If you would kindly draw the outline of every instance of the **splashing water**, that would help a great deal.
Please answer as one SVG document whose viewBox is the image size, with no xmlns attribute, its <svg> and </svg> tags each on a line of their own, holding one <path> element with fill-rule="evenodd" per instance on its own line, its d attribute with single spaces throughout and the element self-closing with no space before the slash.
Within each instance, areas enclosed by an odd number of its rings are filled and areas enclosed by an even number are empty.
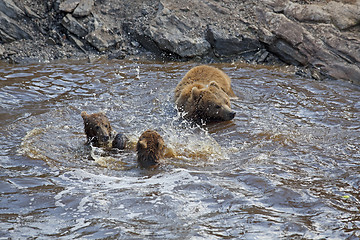
<svg viewBox="0 0 360 240">
<path fill-rule="evenodd" d="M 280 69 L 234 64 L 218 64 L 232 79 L 232 87 L 238 98 L 232 100 L 232 108 L 238 113 L 232 121 L 203 126 L 194 125 L 182 120 L 177 113 L 173 99 L 173 89 L 189 69 L 197 63 L 165 63 L 98 60 L 92 63 L 76 62 L 42 64 L 23 66 L 4 65 L 0 68 L 1 168 L 1 237 L 14 239 L 29 238 L 143 239 L 297 239 L 357 239 L 360 235 L 359 219 L 360 201 L 359 191 L 360 127 L 359 87 L 338 81 L 317 82 L 295 77 Z M 115 131 L 128 135 L 132 147 L 125 150 L 106 149 L 87 146 L 80 111 L 94 112 L 105 111 Z M 149 128 L 158 131 L 166 143 L 167 151 L 161 167 L 151 171 L 138 168 L 134 147 L 141 133 Z"/>
</svg>

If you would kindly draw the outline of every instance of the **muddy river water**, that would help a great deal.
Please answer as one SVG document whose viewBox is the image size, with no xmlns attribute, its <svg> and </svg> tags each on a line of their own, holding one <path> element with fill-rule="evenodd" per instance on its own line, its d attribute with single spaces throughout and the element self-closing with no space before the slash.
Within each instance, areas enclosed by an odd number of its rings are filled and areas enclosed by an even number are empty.
<svg viewBox="0 0 360 240">
<path fill-rule="evenodd" d="M 235 64 L 218 64 L 232 79 L 233 90 L 239 98 L 232 101 L 232 108 L 238 113 L 232 121 L 203 126 L 193 126 L 179 118 L 173 100 L 173 90 L 185 73 L 198 63 L 172 63 L 98 60 L 94 62 L 65 62 L 23 65 L 0 64 L 0 239 L 360 239 L 360 88 L 341 81 L 319 82 L 295 76 L 279 69 Z M 165 158 L 162 166 L 155 170 L 145 170 L 137 168 L 135 151 L 111 151 L 86 147 L 80 111 L 91 113 L 101 111 L 106 113 L 116 131 L 126 133 L 134 142 L 146 129 L 155 129 L 162 135 L 168 147 L 174 151 L 175 157 Z"/>
</svg>

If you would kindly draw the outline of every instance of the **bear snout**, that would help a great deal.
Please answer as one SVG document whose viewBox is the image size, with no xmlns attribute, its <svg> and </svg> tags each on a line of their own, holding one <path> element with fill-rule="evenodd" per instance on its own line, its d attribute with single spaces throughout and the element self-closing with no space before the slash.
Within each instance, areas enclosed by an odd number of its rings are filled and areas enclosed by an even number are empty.
<svg viewBox="0 0 360 240">
<path fill-rule="evenodd" d="M 236 113 L 235 111 L 234 111 L 229 107 L 225 105 L 220 109 L 223 110 L 219 112 L 219 116 L 221 116 L 222 120 L 227 121 L 231 120 L 235 117 Z"/>
<path fill-rule="evenodd" d="M 102 142 L 108 142 L 110 138 L 108 135 L 104 135 L 106 136 L 102 136 L 101 139 Z"/>
<path fill-rule="evenodd" d="M 231 120 L 235 117 L 236 113 L 237 112 L 231 111 L 229 114 L 229 120 Z"/>
</svg>

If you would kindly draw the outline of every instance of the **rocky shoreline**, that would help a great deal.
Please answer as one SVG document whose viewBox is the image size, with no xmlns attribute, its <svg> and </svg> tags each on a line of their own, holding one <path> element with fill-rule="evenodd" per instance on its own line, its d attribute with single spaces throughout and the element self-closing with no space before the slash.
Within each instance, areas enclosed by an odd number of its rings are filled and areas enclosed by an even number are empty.
<svg viewBox="0 0 360 240">
<path fill-rule="evenodd" d="M 201 62 L 228 61 L 245 61 L 253 64 L 284 65 L 296 66 L 299 74 L 319 80 L 330 79 L 340 79 L 360 85 L 360 0 L 325 1 L 309 0 L 267 0 L 263 1 L 249 0 L 219 0 L 191 1 L 169 0 L 128 1 L 104 0 L 0 0 L 0 60 L 12 63 L 43 62 L 72 58 L 83 59 L 102 56 L 112 59 L 122 59 L 131 56 L 180 61 L 193 60 Z"/>
</svg>

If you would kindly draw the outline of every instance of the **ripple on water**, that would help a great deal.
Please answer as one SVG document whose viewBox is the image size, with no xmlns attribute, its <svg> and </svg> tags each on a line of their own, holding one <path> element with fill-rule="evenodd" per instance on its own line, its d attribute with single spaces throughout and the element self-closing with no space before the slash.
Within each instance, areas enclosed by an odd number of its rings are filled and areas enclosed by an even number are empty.
<svg viewBox="0 0 360 240">
<path fill-rule="evenodd" d="M 238 97 L 232 105 L 237 114 L 233 121 L 198 127 L 182 121 L 178 116 L 172 98 L 172 91 L 181 77 L 197 63 L 153 63 L 99 60 L 92 63 L 60 63 L 14 67 L 6 65 L 0 69 L 1 133 L 1 190 L 1 228 L 5 230 L 4 237 L 15 238 L 33 237 L 44 238 L 94 238 L 215 239 L 233 238 L 256 239 L 302 238 L 307 239 L 332 238 L 337 239 L 358 238 L 360 234 L 358 213 L 360 208 L 359 200 L 360 118 L 359 89 L 350 84 L 335 82 L 317 82 L 294 77 L 278 69 L 260 68 L 237 64 L 219 64 L 231 77 L 234 90 Z M 82 120 L 79 113 L 84 110 L 90 113 L 105 111 L 115 130 L 127 134 L 134 144 L 142 132 L 150 128 L 160 132 L 170 150 L 161 168 L 151 171 L 136 168 L 136 155 L 133 150 L 113 151 L 86 147 Z"/>
</svg>

